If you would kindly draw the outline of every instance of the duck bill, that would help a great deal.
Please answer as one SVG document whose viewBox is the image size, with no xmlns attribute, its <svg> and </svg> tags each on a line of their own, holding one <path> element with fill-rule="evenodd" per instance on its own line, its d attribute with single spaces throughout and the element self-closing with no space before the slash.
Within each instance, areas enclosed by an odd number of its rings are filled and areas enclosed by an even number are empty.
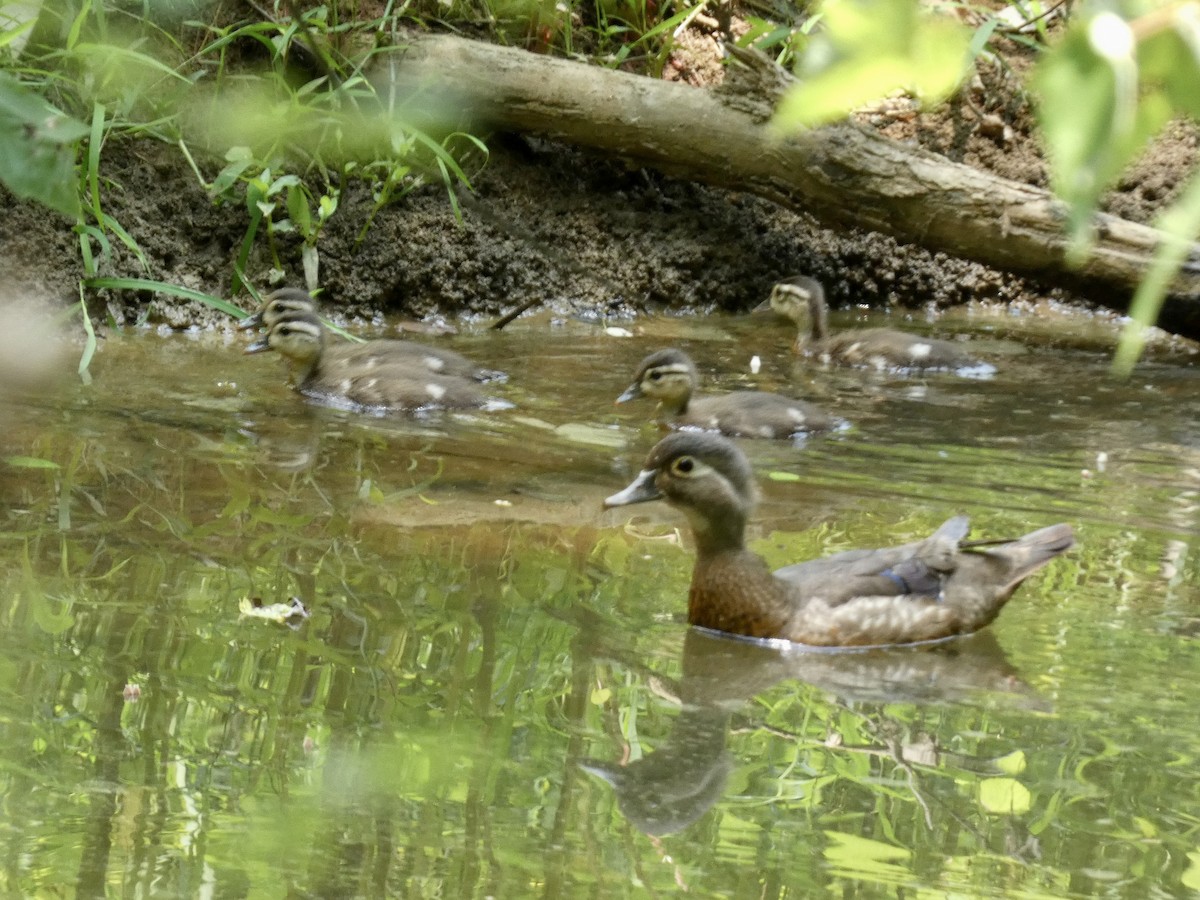
<svg viewBox="0 0 1200 900">
<path fill-rule="evenodd" d="M 604 504 L 605 509 L 661 499 L 663 495 L 655 483 L 656 470 L 643 470 L 625 489 L 606 498 Z"/>
<path fill-rule="evenodd" d="M 248 345 L 243 352 L 246 354 L 251 354 L 264 352 L 270 350 L 268 339 L 265 337 Z"/>
<path fill-rule="evenodd" d="M 618 404 L 641 398 L 643 395 L 639 382 L 631 385 L 616 399 L 615 403 Z"/>
<path fill-rule="evenodd" d="M 774 312 L 771 306 L 770 299 L 768 298 L 751 309 L 751 314 L 757 315 Z"/>
<path fill-rule="evenodd" d="M 263 314 L 261 309 L 241 319 L 236 326 L 238 330 L 246 330 L 260 326 L 263 322 Z"/>
</svg>

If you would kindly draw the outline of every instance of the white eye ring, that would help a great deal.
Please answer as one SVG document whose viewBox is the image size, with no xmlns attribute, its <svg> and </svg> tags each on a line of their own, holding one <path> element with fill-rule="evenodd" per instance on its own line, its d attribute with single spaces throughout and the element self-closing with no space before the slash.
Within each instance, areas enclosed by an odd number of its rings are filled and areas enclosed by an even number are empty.
<svg viewBox="0 0 1200 900">
<path fill-rule="evenodd" d="M 694 472 L 696 468 L 696 461 L 690 456 L 682 456 L 672 462 L 671 469 L 672 473 L 684 476 L 691 476 Z"/>
</svg>

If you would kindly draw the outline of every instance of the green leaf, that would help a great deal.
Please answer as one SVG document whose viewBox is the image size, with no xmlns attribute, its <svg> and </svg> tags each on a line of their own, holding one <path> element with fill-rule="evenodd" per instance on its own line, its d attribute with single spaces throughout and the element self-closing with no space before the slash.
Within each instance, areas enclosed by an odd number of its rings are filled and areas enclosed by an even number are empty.
<svg viewBox="0 0 1200 900">
<path fill-rule="evenodd" d="M 832 866 L 845 871 L 878 875 L 896 871 L 902 867 L 897 863 L 911 859 L 912 853 L 905 848 L 873 840 L 852 834 L 827 830 L 825 833 L 830 841 L 824 852 L 825 859 Z"/>
<path fill-rule="evenodd" d="M 1187 868 L 1183 873 L 1180 880 L 1183 887 L 1196 891 L 1200 890 L 1200 851 L 1187 852 L 1188 864 Z"/>
<path fill-rule="evenodd" d="M 799 75 L 802 82 L 788 92 L 780 102 L 773 125 L 783 131 L 799 126 L 814 126 L 842 118 L 855 109 L 903 88 L 930 105 L 941 101 L 955 89 L 966 73 L 972 34 L 957 23 L 920 14 L 912 0 L 843 0 L 823 5 L 823 27 L 814 32 L 803 55 Z"/>
<path fill-rule="evenodd" d="M 40 594 L 32 598 L 32 605 L 35 621 L 40 629 L 47 634 L 54 635 L 64 634 L 75 622 L 71 604 L 67 602 L 57 603 L 46 596 Z"/>
<path fill-rule="evenodd" d="M 1009 815 L 1022 815 L 1028 812 L 1031 806 L 1031 793 L 1022 783 L 1013 778 L 999 777 L 985 779 L 979 783 L 979 801 L 984 810 L 992 814 Z"/>
<path fill-rule="evenodd" d="M 1129 309 L 1131 320 L 1123 330 L 1113 362 L 1114 374 L 1124 378 L 1129 376 L 1145 344 L 1147 330 L 1156 320 L 1173 278 L 1183 265 L 1191 251 L 1193 241 L 1200 232 L 1200 173 L 1193 172 L 1192 178 L 1181 196 L 1161 216 L 1156 224 L 1167 236 L 1156 249 L 1150 268 L 1136 290 Z"/>
<path fill-rule="evenodd" d="M 1026 756 L 1024 752 L 1018 749 L 1006 755 L 996 759 L 994 763 L 998 770 L 1008 775 L 1013 776 L 1019 774 L 1025 770 L 1026 766 Z"/>
<path fill-rule="evenodd" d="M 1188 22 L 1181 11 L 1171 27 L 1151 35 L 1138 46 L 1137 57 L 1143 81 L 1160 84 L 1174 112 L 1200 119 L 1200 93 L 1195 88 L 1200 82 L 1200 26 Z"/>
<path fill-rule="evenodd" d="M 90 288 L 103 288 L 119 290 L 152 291 L 198 302 L 241 319 L 246 315 L 244 311 L 226 300 L 202 292 L 163 282 L 148 279 L 105 277 L 86 278 L 84 285 Z"/>
<path fill-rule="evenodd" d="M 1045 56 L 1035 71 L 1032 83 L 1040 98 L 1039 117 L 1051 162 L 1053 188 L 1069 205 L 1068 229 L 1077 243 L 1086 238 L 1091 215 L 1098 199 L 1150 137 L 1171 117 L 1170 103 L 1160 90 L 1139 90 L 1137 61 L 1132 57 L 1132 39 L 1124 41 L 1126 25 L 1113 13 L 1102 13 L 1069 30 L 1063 41 Z"/>
<path fill-rule="evenodd" d="M 5 462 L 10 466 L 15 468 L 38 469 L 61 469 L 60 465 L 50 460 L 35 457 L 23 456 L 11 456 L 5 458 Z"/>
<path fill-rule="evenodd" d="M 8 74 L 0 72 L 0 180 L 18 197 L 33 199 L 73 219 L 79 216 L 80 208 L 74 164 L 78 142 L 88 131 L 87 127 L 51 106 L 33 91 Z"/>
<path fill-rule="evenodd" d="M 224 194 L 242 175 L 255 161 L 252 153 L 249 148 L 242 146 L 236 146 L 229 149 L 225 155 L 228 164 L 220 172 L 209 187 L 211 192 L 219 196 Z"/>
<path fill-rule="evenodd" d="M 302 235 L 306 237 L 312 233 L 312 221 L 310 209 L 306 193 L 299 184 L 287 186 L 287 207 L 290 219 Z"/>
<path fill-rule="evenodd" d="M 797 482 L 801 481 L 801 477 L 794 473 L 776 470 L 768 471 L 766 478 L 772 481 L 781 482 Z"/>
</svg>

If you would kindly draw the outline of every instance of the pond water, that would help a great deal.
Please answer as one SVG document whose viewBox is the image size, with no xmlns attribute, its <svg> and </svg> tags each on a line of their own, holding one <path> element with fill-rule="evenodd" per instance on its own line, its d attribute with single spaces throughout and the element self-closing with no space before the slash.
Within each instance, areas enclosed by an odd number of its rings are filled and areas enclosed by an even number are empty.
<svg viewBox="0 0 1200 900">
<path fill-rule="evenodd" d="M 0 442 L 0 554 L 0 893 L 5 896 L 314 897 L 720 896 L 1153 897 L 1200 890 L 1200 564 L 1200 368 L 1185 349 L 1158 351 L 1124 384 L 1107 377 L 1110 326 L 974 315 L 956 319 L 999 370 L 993 379 L 903 378 L 810 368 L 791 357 L 787 328 L 751 317 L 647 320 L 625 339 L 588 325 L 523 319 L 505 331 L 438 339 L 511 376 L 494 390 L 516 406 L 500 413 L 379 419 L 314 407 L 288 390 L 278 359 L 241 355 L 244 336 L 120 334 L 103 339 L 90 383 L 5 404 Z M 775 566 L 846 548 L 913 540 L 957 512 L 970 511 L 976 536 L 1011 536 L 1062 520 L 1076 525 L 1080 546 L 1026 583 L 989 631 L 937 649 L 801 655 L 690 631 L 683 621 L 692 555 L 683 518 L 660 503 L 602 513 L 600 500 L 625 485 L 658 435 L 644 402 L 613 406 L 644 354 L 671 343 L 691 351 L 714 391 L 754 384 L 820 401 L 853 426 L 803 444 L 743 441 L 764 489 L 752 543 Z M 311 614 L 289 625 L 240 614 L 244 598 L 279 604 L 295 596 Z"/>
</svg>

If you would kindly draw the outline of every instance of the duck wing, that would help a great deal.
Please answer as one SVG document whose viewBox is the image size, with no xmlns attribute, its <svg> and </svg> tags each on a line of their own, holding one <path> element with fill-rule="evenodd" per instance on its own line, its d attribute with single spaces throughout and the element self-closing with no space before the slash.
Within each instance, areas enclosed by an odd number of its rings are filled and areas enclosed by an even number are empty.
<svg viewBox="0 0 1200 900">
<path fill-rule="evenodd" d="M 792 640 L 808 644 L 856 646 L 921 642 L 974 632 L 994 621 L 1021 581 L 1075 544 L 1071 527 L 1061 523 L 985 549 L 961 545 L 969 522 L 962 516 L 947 521 L 927 540 L 886 550 L 852 552 L 780 570 L 774 576 L 783 581 L 796 607 L 781 632 Z"/>
<path fill-rule="evenodd" d="M 789 592 L 801 602 L 818 597 L 828 606 L 838 606 L 856 598 L 910 596 L 914 598 L 938 599 L 957 565 L 960 543 L 969 532 L 969 517 L 957 516 L 943 523 L 934 534 L 923 540 L 891 548 L 848 551 L 825 558 L 787 566 L 775 571 L 775 577 L 787 583 Z"/>
</svg>

